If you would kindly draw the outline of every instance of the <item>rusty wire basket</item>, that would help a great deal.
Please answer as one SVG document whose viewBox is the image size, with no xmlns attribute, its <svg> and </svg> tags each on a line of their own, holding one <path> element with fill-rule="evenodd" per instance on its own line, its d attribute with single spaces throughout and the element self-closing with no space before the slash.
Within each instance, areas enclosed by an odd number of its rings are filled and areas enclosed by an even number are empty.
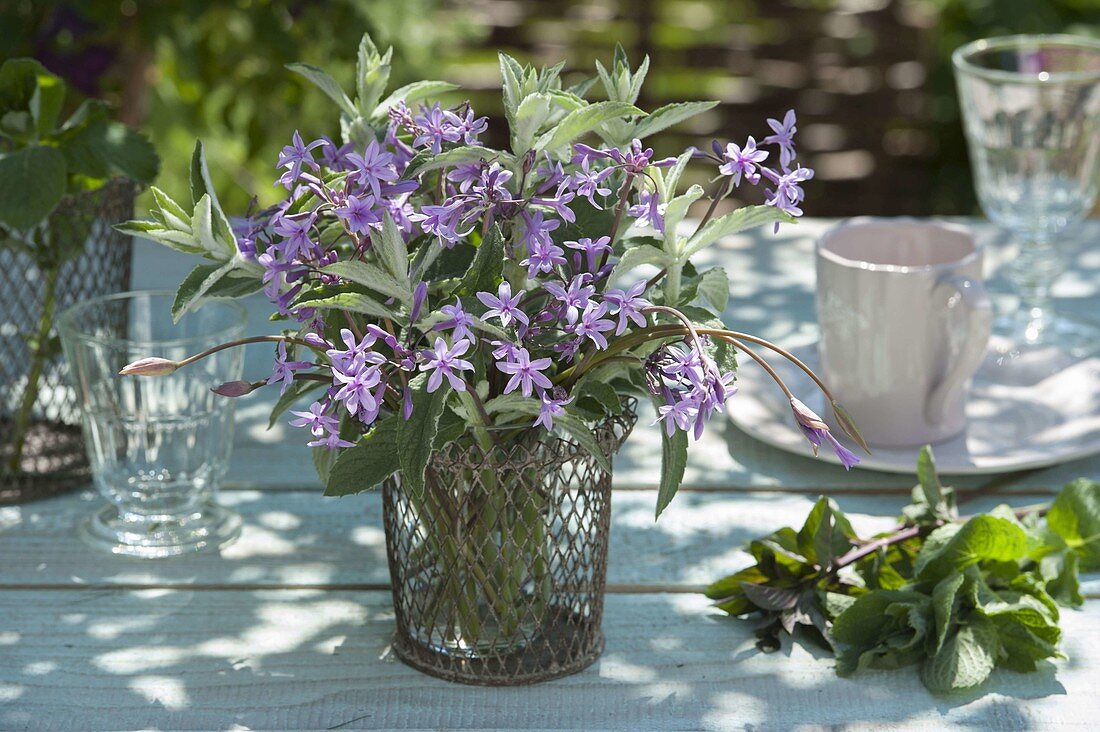
<svg viewBox="0 0 1100 732">
<path fill-rule="evenodd" d="M 409 666 L 449 681 L 483 685 L 529 684 L 574 673 L 593 663 L 604 648 L 601 627 L 610 518 L 611 474 L 574 441 L 541 430 L 528 430 L 525 437 L 486 449 L 463 439 L 435 452 L 428 464 L 423 492 L 411 495 L 396 476 L 383 485 L 384 521 L 396 620 L 393 650 Z M 594 426 L 602 454 L 610 461 L 628 435 L 636 419 L 632 401 L 623 412 Z"/>
<path fill-rule="evenodd" d="M 113 225 L 133 217 L 135 189 L 134 183 L 119 178 L 92 192 L 65 197 L 37 233 L 34 244 L 0 240 L 0 504 L 21 502 L 53 495 L 85 483 L 89 473 L 80 427 L 80 414 L 53 324 L 63 309 L 92 297 L 122 291 L 129 288 L 131 269 L 131 239 L 113 229 Z"/>
</svg>

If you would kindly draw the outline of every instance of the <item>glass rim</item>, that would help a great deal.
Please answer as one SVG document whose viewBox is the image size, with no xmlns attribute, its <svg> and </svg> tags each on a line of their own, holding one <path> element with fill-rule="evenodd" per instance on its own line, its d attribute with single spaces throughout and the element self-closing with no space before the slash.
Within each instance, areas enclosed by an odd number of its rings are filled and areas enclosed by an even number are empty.
<svg viewBox="0 0 1100 732">
<path fill-rule="evenodd" d="M 1100 39 L 1070 34 L 1017 34 L 975 40 L 956 48 L 952 54 L 952 64 L 956 71 L 979 77 L 987 80 L 1023 84 L 1046 85 L 1072 83 L 1086 83 L 1100 81 L 1100 68 L 1093 71 L 1076 71 L 1042 72 L 1031 74 L 982 67 L 972 62 L 971 57 L 980 52 L 1030 47 L 1068 47 L 1094 51 L 1100 57 Z"/>
<path fill-rule="evenodd" d="M 83 331 L 74 323 L 77 315 L 91 308 L 115 301 L 134 300 L 141 298 L 164 298 L 170 302 L 175 297 L 175 293 L 169 290 L 130 290 L 88 299 L 69 307 L 58 316 L 57 323 L 58 332 L 68 338 L 84 342 L 108 345 L 128 345 L 144 347 L 172 347 L 198 344 L 229 336 L 235 332 L 239 334 L 243 332 L 247 322 L 247 309 L 238 302 L 230 300 L 207 301 L 202 307 L 224 307 L 234 315 L 233 321 L 229 324 L 199 335 L 162 339 L 144 339 L 96 336 Z"/>
</svg>

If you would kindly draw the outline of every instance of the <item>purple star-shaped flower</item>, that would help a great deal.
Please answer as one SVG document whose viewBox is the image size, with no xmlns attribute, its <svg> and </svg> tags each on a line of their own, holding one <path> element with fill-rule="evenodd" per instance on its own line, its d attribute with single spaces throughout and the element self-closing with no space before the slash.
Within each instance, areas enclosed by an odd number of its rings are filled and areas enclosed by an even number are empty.
<svg viewBox="0 0 1100 732">
<path fill-rule="evenodd" d="M 795 110 L 791 109 L 787 111 L 782 122 L 769 118 L 766 122 L 775 134 L 765 137 L 763 141 L 766 144 L 777 144 L 780 149 L 780 162 L 785 171 L 795 156 L 793 137 L 797 130 Z"/>
<path fill-rule="evenodd" d="M 590 279 L 586 274 L 581 274 L 572 279 L 567 289 L 557 282 L 546 282 L 543 287 L 561 304 L 566 321 L 569 325 L 573 325 L 577 320 L 581 311 L 587 307 L 591 297 L 595 292 L 595 287 L 588 284 Z"/>
<path fill-rule="evenodd" d="M 311 255 L 317 249 L 317 245 L 310 239 L 309 232 L 315 222 L 316 216 L 315 212 L 311 212 L 289 216 L 280 216 L 272 229 L 276 234 L 283 237 L 283 241 L 276 244 L 277 249 L 281 250 L 287 261 Z"/>
<path fill-rule="evenodd" d="M 495 317 L 500 319 L 501 324 L 506 327 L 510 325 L 513 320 L 517 321 L 525 325 L 529 325 L 529 317 L 519 306 L 523 293 L 517 293 L 513 296 L 511 290 L 511 286 L 508 281 L 504 281 L 499 285 L 497 295 L 486 292 L 478 292 L 476 298 L 489 309 L 481 317 L 483 321 Z"/>
<path fill-rule="evenodd" d="M 302 166 L 306 165 L 314 170 L 320 170 L 310 151 L 327 143 L 323 138 L 305 145 L 300 134 L 296 129 L 292 136 L 292 144 L 283 147 L 278 157 L 277 168 L 287 168 L 291 182 L 295 181 L 300 176 Z"/>
<path fill-rule="evenodd" d="M 456 298 L 455 305 L 445 305 L 439 309 L 448 319 L 434 326 L 432 331 L 452 330 L 452 338 L 457 339 L 468 339 L 472 341 L 476 340 L 476 336 L 470 329 L 474 322 L 474 317 L 464 311 L 460 300 Z"/>
<path fill-rule="evenodd" d="M 594 273 L 603 257 L 612 251 L 609 236 L 603 236 L 594 240 L 590 238 L 581 238 L 576 241 L 565 241 L 564 245 L 571 249 L 577 250 L 578 254 L 574 256 L 574 266 L 576 270 L 585 269 Z"/>
<path fill-rule="evenodd" d="M 497 368 L 504 373 L 512 375 L 504 389 L 504 393 L 509 393 L 519 388 L 523 396 L 530 397 L 535 386 L 543 389 L 547 389 L 553 386 L 549 378 L 540 372 L 550 367 L 552 363 L 552 359 L 548 357 L 531 361 L 529 353 L 526 348 L 520 348 L 510 360 L 496 363 Z"/>
<path fill-rule="evenodd" d="M 528 268 L 528 277 L 532 279 L 536 278 L 540 272 L 545 273 L 551 273 L 555 265 L 565 264 L 564 250 L 550 242 L 537 240 L 528 245 L 528 257 L 519 263 Z"/>
<path fill-rule="evenodd" d="M 804 198 L 804 192 L 800 185 L 804 181 L 812 179 L 814 174 L 813 169 L 799 167 L 787 173 L 779 174 L 767 168 L 762 168 L 761 172 L 775 184 L 775 190 L 766 189 L 765 204 L 773 206 L 795 217 L 801 216 L 803 212 L 800 205 Z M 780 222 L 775 222 L 774 231 L 778 231 Z"/>
<path fill-rule="evenodd" d="M 554 426 L 553 422 L 554 418 L 566 414 L 565 406 L 573 401 L 573 397 L 565 398 L 556 398 L 548 393 L 544 393 L 541 398 L 540 410 L 537 418 L 534 423 L 534 426 L 543 426 L 549 431 L 553 431 Z"/>
<path fill-rule="evenodd" d="M 636 283 L 626 291 L 616 288 L 608 289 L 604 294 L 605 302 L 609 303 L 613 313 L 618 315 L 618 324 L 614 335 L 621 335 L 629 326 L 629 322 L 633 322 L 640 327 L 645 327 L 648 321 L 641 310 L 652 305 L 649 301 L 641 297 L 647 284 L 644 280 Z"/>
<path fill-rule="evenodd" d="M 665 206 L 660 203 L 659 193 L 645 189 L 639 192 L 638 203 L 628 208 L 628 214 L 635 219 L 638 225 L 648 225 L 660 233 L 664 232 L 663 210 Z"/>
<path fill-rule="evenodd" d="M 360 358 L 356 358 L 344 369 L 333 368 L 333 384 L 339 387 L 333 398 L 344 403 L 348 412 L 357 417 L 361 411 L 377 412 L 379 406 L 377 397 L 370 391 L 381 383 L 381 370 L 379 366 L 373 365 L 368 366 L 365 361 Z"/>
<path fill-rule="evenodd" d="M 574 173 L 570 182 L 574 188 L 576 195 L 587 198 L 592 206 L 598 209 L 603 209 L 594 199 L 594 195 L 609 196 L 612 192 L 610 188 L 601 185 L 614 171 L 614 167 L 608 167 L 601 170 L 591 170 L 590 158 L 586 157 L 581 160 L 580 169 Z"/>
<path fill-rule="evenodd" d="M 465 391 L 466 385 L 456 371 L 474 370 L 473 364 L 458 357 L 466 353 L 471 345 L 469 340 L 459 339 L 449 348 L 443 338 L 437 338 L 432 350 L 425 350 L 423 354 L 427 360 L 420 367 L 420 371 L 431 372 L 427 384 L 427 391 L 431 393 L 437 390 L 445 376 L 451 386 L 457 391 Z"/>
<path fill-rule="evenodd" d="M 768 152 L 757 148 L 755 140 L 751 135 L 743 148 L 733 143 L 728 144 L 723 155 L 724 163 L 719 166 L 719 172 L 725 175 L 732 176 L 735 186 L 739 186 L 743 175 L 748 182 L 754 185 L 759 182 L 760 175 L 757 171 L 757 165 L 765 160 L 768 156 Z"/>
<path fill-rule="evenodd" d="M 362 155 L 351 153 L 346 158 L 353 167 L 349 178 L 369 187 L 377 200 L 382 197 L 381 188 L 381 183 L 396 181 L 399 177 L 397 171 L 392 167 L 393 155 L 385 151 L 376 140 L 372 140 L 365 149 Z"/>
<path fill-rule="evenodd" d="M 353 447 L 355 444 L 340 437 L 338 428 L 325 427 L 329 431 L 325 437 L 308 442 L 307 445 L 311 447 L 324 447 L 330 450 Z"/>
<path fill-rule="evenodd" d="M 311 404 L 308 411 L 290 411 L 298 417 L 290 421 L 290 426 L 301 427 L 308 427 L 313 437 L 321 437 L 327 431 L 338 432 L 338 422 L 337 418 L 326 413 L 329 404 L 317 401 Z"/>
<path fill-rule="evenodd" d="M 578 321 L 572 328 L 573 334 L 579 338 L 587 337 L 601 350 L 608 348 L 607 338 L 602 333 L 614 330 L 616 326 L 614 322 L 602 317 L 607 314 L 608 306 L 604 303 L 598 303 L 594 301 L 590 301 L 585 308 Z"/>
<path fill-rule="evenodd" d="M 334 211 L 337 217 L 344 221 L 353 232 L 360 233 L 367 233 L 374 226 L 381 224 L 381 217 L 373 208 L 374 200 L 369 193 L 361 196 L 349 195 L 343 206 L 336 207 Z"/>
<path fill-rule="evenodd" d="M 655 423 L 664 421 L 666 433 L 671 437 L 677 428 L 686 431 L 690 428 L 698 413 L 697 403 L 688 395 L 686 399 L 682 397 L 672 402 L 658 407 L 659 416 Z"/>
<path fill-rule="evenodd" d="M 295 371 L 310 368 L 313 364 L 309 362 L 299 361 L 288 361 L 286 342 L 281 340 L 278 345 L 274 369 L 272 374 L 267 381 L 268 386 L 281 381 L 280 394 L 284 394 L 293 381 Z"/>
</svg>

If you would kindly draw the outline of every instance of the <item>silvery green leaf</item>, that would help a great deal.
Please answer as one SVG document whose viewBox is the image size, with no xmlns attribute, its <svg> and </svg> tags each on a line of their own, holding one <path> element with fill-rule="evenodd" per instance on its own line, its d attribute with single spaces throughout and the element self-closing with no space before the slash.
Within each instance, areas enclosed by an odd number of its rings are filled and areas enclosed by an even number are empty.
<svg viewBox="0 0 1100 732">
<path fill-rule="evenodd" d="M 625 101 L 619 98 L 619 92 L 615 83 L 610 74 L 598 59 L 595 63 L 598 77 L 603 86 L 609 100 Z"/>
<path fill-rule="evenodd" d="M 719 103 L 715 101 L 697 101 L 668 104 L 655 110 L 636 124 L 633 133 L 634 137 L 641 139 L 661 131 L 711 109 Z"/>
<path fill-rule="evenodd" d="M 313 65 L 301 63 L 286 64 L 286 68 L 300 75 L 309 81 L 322 91 L 339 106 L 340 110 L 351 117 L 358 116 L 357 109 L 337 82 L 323 70 Z"/>
<path fill-rule="evenodd" d="M 613 101 L 595 102 L 570 112 L 552 129 L 543 134 L 535 144 L 535 150 L 552 152 L 595 130 L 605 122 L 630 116 L 645 115 L 643 111 L 629 103 Z"/>
<path fill-rule="evenodd" d="M 344 110 L 352 117 L 359 116 L 370 117 L 374 112 L 389 80 L 392 49 L 388 49 L 384 55 L 380 55 L 377 48 L 368 34 L 364 34 L 358 48 L 356 72 L 356 80 L 357 108 L 352 106 L 350 111 Z"/>
<path fill-rule="evenodd" d="M 675 256 L 679 253 L 679 243 L 681 238 L 678 232 L 679 226 L 688 213 L 690 206 L 704 195 L 704 191 L 702 187 L 696 184 L 691 186 L 685 193 L 668 201 L 664 214 L 664 247 L 666 251 Z M 686 259 L 686 255 L 680 259 Z"/>
<path fill-rule="evenodd" d="M 637 70 L 630 75 L 629 93 L 624 100 L 632 104 L 636 103 L 645 79 L 647 75 L 650 64 L 650 59 L 647 53 Z"/>
<path fill-rule="evenodd" d="M 516 114 L 520 100 L 524 97 L 523 84 L 524 71 L 521 65 L 513 58 L 504 52 L 498 52 L 498 58 L 502 79 L 502 90 L 505 113 L 510 128 L 514 127 Z"/>
<path fill-rule="evenodd" d="M 618 277 L 642 265 L 652 265 L 663 268 L 673 262 L 673 256 L 655 246 L 647 244 L 643 244 L 627 249 L 614 267 L 612 278 Z"/>
<path fill-rule="evenodd" d="M 388 212 L 383 213 L 383 227 L 381 232 L 372 229 L 371 234 L 372 248 L 384 268 L 400 282 L 408 283 L 408 250 L 401 233 Z"/>
<path fill-rule="evenodd" d="M 135 220 L 114 225 L 115 229 L 125 234 L 148 239 L 185 254 L 194 255 L 201 255 L 205 252 L 191 233 L 167 228 L 157 222 Z"/>
<path fill-rule="evenodd" d="M 425 172 L 461 164 L 495 160 L 500 162 L 503 167 L 510 168 L 515 166 L 516 158 L 509 153 L 479 146 L 461 146 L 433 155 L 430 150 L 419 153 L 411 160 L 402 177 L 408 179 Z"/>
<path fill-rule="evenodd" d="M 779 222 L 793 223 L 795 218 L 773 206 L 757 205 L 742 208 L 712 220 L 688 240 L 681 257 L 686 259 L 720 238 L 738 233 L 765 224 Z"/>
<path fill-rule="evenodd" d="M 402 101 L 409 105 L 425 99 L 429 99 L 441 94 L 457 89 L 458 85 L 443 81 L 427 80 L 422 80 L 405 85 L 395 90 L 375 108 L 371 117 L 376 120 L 385 117 L 391 107 Z"/>
<path fill-rule="evenodd" d="M 234 262 L 230 260 L 218 265 L 197 265 L 182 282 L 177 290 L 171 309 L 173 322 L 178 322 L 183 315 L 195 308 L 210 289 L 230 270 L 234 267 Z"/>
<path fill-rule="evenodd" d="M 151 213 L 163 224 L 167 227 L 178 231 L 191 232 L 191 215 L 165 193 L 154 186 L 150 188 L 150 192 L 153 197 L 157 210 Z"/>
<path fill-rule="evenodd" d="M 191 223 L 193 235 L 196 241 L 209 258 L 220 261 L 232 258 L 237 252 L 236 244 L 227 221 L 223 221 L 224 216 L 219 210 L 215 213 L 212 197 L 208 194 L 203 194 L 195 207 Z"/>
<path fill-rule="evenodd" d="M 577 414 L 568 408 L 565 414 L 553 417 L 555 432 L 560 429 L 574 439 L 578 445 L 588 452 L 602 469 L 610 471 L 610 463 L 592 431 Z M 542 409 L 540 400 L 530 397 L 524 397 L 518 393 L 499 396 L 486 403 L 485 407 L 488 414 L 517 415 L 537 417 Z"/>
<path fill-rule="evenodd" d="M 680 155 L 674 165 L 666 169 L 657 168 L 652 170 L 657 183 L 660 200 L 669 200 L 675 196 L 679 181 L 688 163 L 692 157 L 692 150 L 689 149 Z"/>
<path fill-rule="evenodd" d="M 516 110 L 514 122 L 511 129 L 511 138 L 512 150 L 515 155 L 521 156 L 532 147 L 536 135 L 549 118 L 552 108 L 552 97 L 547 93 L 533 92 L 525 97 L 519 104 Z"/>
<path fill-rule="evenodd" d="M 348 260 L 334 263 L 323 268 L 325 273 L 334 275 L 363 286 L 380 294 L 395 298 L 407 305 L 411 303 L 412 297 L 412 292 L 407 282 L 402 283 L 378 266 L 373 264 L 356 260 Z"/>
<path fill-rule="evenodd" d="M 722 267 L 714 267 L 702 273 L 696 292 L 718 313 L 723 313 L 729 301 L 729 282 L 727 272 Z"/>
<path fill-rule="evenodd" d="M 364 294 L 355 292 L 344 292 L 332 296 L 315 299 L 303 300 L 298 303 L 312 308 L 329 309 L 337 309 L 364 314 L 380 319 L 398 319 L 394 312 L 376 300 Z"/>
<path fill-rule="evenodd" d="M 211 179 L 202 141 L 197 139 L 191 162 L 190 181 L 193 202 L 197 205 L 204 194 L 210 197 L 212 229 L 215 237 L 220 240 L 229 244 L 227 251 L 231 254 L 237 251 L 235 237 L 232 232 L 228 219 L 224 213 Z"/>
</svg>

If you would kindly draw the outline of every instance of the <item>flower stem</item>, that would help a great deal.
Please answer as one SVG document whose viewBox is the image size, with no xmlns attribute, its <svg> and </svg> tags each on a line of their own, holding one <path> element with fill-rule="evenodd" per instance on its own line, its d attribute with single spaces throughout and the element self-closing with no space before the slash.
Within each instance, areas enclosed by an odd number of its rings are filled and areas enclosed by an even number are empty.
<svg viewBox="0 0 1100 732">
<path fill-rule="evenodd" d="M 292 343 L 312 349 L 314 347 L 304 340 L 288 336 L 274 335 L 267 336 L 252 336 L 220 344 L 188 357 L 178 362 L 177 368 L 183 367 L 212 355 L 223 350 L 253 343 L 266 342 L 283 342 Z"/>
<path fill-rule="evenodd" d="M 45 286 L 42 311 L 37 327 L 27 383 L 24 389 L 20 408 L 16 415 L 9 468 L 13 472 L 20 472 L 23 454 L 33 409 L 38 396 L 41 380 L 48 354 L 49 333 L 53 323 L 56 300 L 56 292 L 61 266 L 55 265 L 44 270 Z"/>
</svg>

